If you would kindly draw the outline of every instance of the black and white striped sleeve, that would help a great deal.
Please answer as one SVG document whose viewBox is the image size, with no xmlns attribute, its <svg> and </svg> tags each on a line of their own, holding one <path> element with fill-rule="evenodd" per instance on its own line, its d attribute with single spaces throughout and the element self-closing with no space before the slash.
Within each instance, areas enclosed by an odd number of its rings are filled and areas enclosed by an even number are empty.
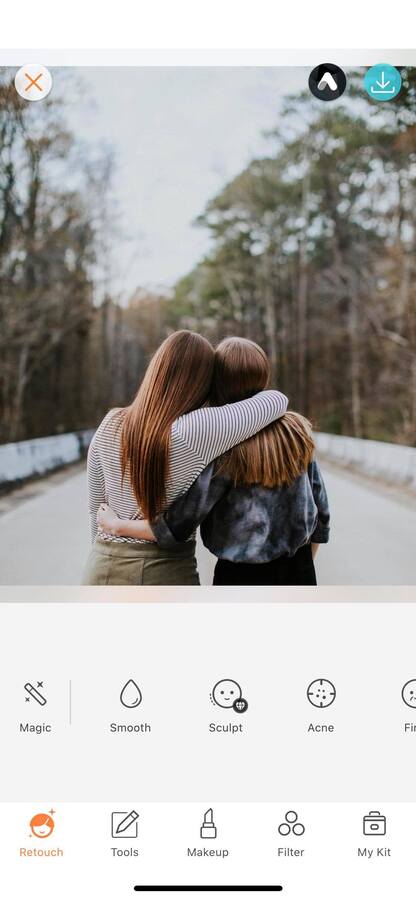
<svg viewBox="0 0 416 900">
<path fill-rule="evenodd" d="M 88 453 L 87 470 L 88 476 L 88 502 L 91 539 L 93 543 L 98 533 L 97 519 L 97 515 L 100 504 L 106 501 L 106 497 L 105 480 L 98 451 L 93 438 Z"/>
<path fill-rule="evenodd" d="M 232 447 L 252 436 L 273 421 L 281 417 L 287 410 L 288 398 L 279 391 L 267 390 L 259 393 L 252 398 L 219 407 L 205 407 L 185 415 L 177 420 L 177 428 L 186 446 L 206 465 Z"/>
</svg>

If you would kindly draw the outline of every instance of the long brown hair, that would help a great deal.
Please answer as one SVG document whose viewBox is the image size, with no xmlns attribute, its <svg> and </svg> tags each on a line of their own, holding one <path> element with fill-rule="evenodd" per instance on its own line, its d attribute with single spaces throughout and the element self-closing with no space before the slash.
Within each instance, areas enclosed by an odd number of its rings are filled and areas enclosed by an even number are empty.
<svg viewBox="0 0 416 900">
<path fill-rule="evenodd" d="M 290 411 L 254 436 L 226 452 L 217 463 L 217 474 L 226 474 L 233 479 L 234 484 L 258 484 L 271 488 L 284 485 L 291 485 L 299 475 L 306 471 L 314 451 L 311 423 L 300 414 Z M 210 398 L 213 405 L 219 405 L 247 398 L 266 388 L 270 382 L 270 367 L 267 356 L 260 346 L 247 339 L 232 337 L 221 342 L 216 351 L 213 379 Z"/>
<path fill-rule="evenodd" d="M 172 334 L 162 343 L 150 362 L 138 392 L 132 404 L 121 412 L 121 463 L 123 478 L 128 475 L 133 492 L 144 516 L 151 520 L 160 512 L 166 501 L 166 484 L 169 472 L 169 455 L 172 423 L 179 417 L 203 405 L 208 398 L 214 365 L 214 351 L 210 343 L 201 335 L 185 330 L 181 330 Z"/>
</svg>

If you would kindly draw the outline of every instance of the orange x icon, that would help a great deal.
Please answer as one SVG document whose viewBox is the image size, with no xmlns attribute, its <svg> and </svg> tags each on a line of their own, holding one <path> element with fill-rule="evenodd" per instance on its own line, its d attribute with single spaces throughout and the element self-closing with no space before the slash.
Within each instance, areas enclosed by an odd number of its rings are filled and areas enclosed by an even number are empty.
<svg viewBox="0 0 416 900">
<path fill-rule="evenodd" d="M 35 77 L 37 78 L 33 78 L 26 72 L 25 71 L 25 75 L 29 82 L 30 83 L 26 86 L 25 91 L 29 91 L 32 87 L 36 87 L 42 94 L 43 90 L 42 88 L 38 83 L 40 78 L 42 78 L 43 73 L 41 72 Z"/>
<path fill-rule="evenodd" d="M 49 94 L 52 88 L 53 81 L 52 76 L 48 68 L 38 63 L 25 63 L 16 73 L 14 82 L 17 93 L 26 101 L 31 102 L 42 102 Z"/>
</svg>

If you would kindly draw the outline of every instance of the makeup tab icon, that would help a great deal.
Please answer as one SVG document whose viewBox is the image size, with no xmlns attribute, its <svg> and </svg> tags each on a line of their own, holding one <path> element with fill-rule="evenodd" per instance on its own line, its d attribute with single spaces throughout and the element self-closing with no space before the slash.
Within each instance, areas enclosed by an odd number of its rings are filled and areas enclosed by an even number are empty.
<svg viewBox="0 0 416 900">
<path fill-rule="evenodd" d="M 37 702 L 39 705 L 44 706 L 46 705 L 47 701 L 46 697 L 41 693 L 40 689 L 44 690 L 43 689 L 43 682 L 37 682 L 37 687 L 28 682 L 24 685 L 24 689 L 26 693 L 25 701 L 29 703 L 31 699 Z"/>
<path fill-rule="evenodd" d="M 205 812 L 202 825 L 200 829 L 200 835 L 201 839 L 215 839 L 217 836 L 217 828 L 214 822 L 213 811 L 214 809 L 210 808 Z"/>
</svg>

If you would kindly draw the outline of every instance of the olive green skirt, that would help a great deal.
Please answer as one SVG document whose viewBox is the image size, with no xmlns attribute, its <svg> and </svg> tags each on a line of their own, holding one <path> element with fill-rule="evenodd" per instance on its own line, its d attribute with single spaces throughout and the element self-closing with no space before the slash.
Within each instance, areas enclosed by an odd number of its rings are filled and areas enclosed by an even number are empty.
<svg viewBox="0 0 416 900">
<path fill-rule="evenodd" d="M 200 585 L 195 554 L 195 540 L 179 545 L 177 550 L 161 550 L 156 543 L 129 543 L 113 541 L 104 541 L 97 537 L 90 552 L 82 581 L 82 585 L 129 585 Z"/>
</svg>

